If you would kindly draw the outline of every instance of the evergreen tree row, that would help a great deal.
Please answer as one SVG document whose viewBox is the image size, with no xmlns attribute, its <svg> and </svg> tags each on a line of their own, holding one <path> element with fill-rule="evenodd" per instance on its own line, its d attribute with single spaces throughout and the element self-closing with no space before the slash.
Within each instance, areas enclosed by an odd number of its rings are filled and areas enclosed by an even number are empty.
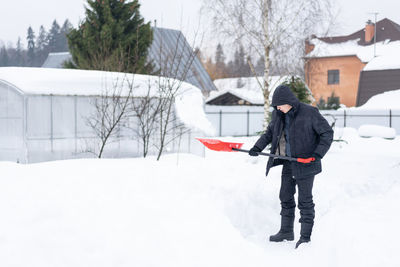
<svg viewBox="0 0 400 267">
<path fill-rule="evenodd" d="M 11 46 L 6 47 L 4 44 L 0 46 L 0 66 L 19 66 L 38 67 L 42 66 L 47 57 L 50 52 L 68 52 L 68 45 L 66 35 L 71 31 L 72 25 L 67 18 L 61 27 L 55 19 L 49 31 L 47 31 L 42 24 L 37 35 L 30 26 L 27 30 L 26 40 L 27 44 L 25 48 L 20 37 L 19 37 L 15 47 Z"/>
<path fill-rule="evenodd" d="M 210 57 L 205 60 L 201 56 L 200 49 L 197 50 L 198 55 L 210 76 L 212 80 L 223 78 L 244 77 L 250 77 L 255 75 L 250 68 L 249 61 L 253 65 L 255 73 L 260 76 L 263 75 L 264 67 L 264 61 L 263 56 L 259 58 L 255 64 L 251 57 L 245 54 L 243 46 L 240 44 L 234 53 L 233 59 L 226 62 L 226 58 L 221 44 L 218 44 L 215 53 L 214 60 Z"/>
</svg>

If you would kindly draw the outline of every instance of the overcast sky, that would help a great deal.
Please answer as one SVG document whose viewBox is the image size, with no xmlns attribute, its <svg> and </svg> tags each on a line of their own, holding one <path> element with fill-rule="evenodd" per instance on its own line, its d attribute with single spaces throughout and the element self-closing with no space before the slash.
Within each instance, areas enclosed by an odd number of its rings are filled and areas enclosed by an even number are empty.
<svg viewBox="0 0 400 267">
<path fill-rule="evenodd" d="M 49 30 L 54 19 L 61 25 L 67 17 L 75 28 L 78 24 L 78 22 L 84 18 L 84 5 L 87 0 L 26 0 L 10 1 L 2 0 L 0 11 L 0 39 L 6 44 L 11 43 L 15 45 L 19 35 L 26 46 L 26 36 L 27 28 L 31 26 L 37 35 L 40 25 L 42 25 Z M 200 18 L 198 12 L 201 6 L 202 0 L 141 0 L 141 12 L 147 22 L 157 20 L 157 25 L 164 27 L 178 29 L 182 29 L 186 35 L 192 34 L 198 27 Z M 378 20 L 386 17 L 400 24 L 400 0 L 334 0 L 341 11 L 338 17 L 339 27 L 337 33 L 341 35 L 349 34 L 362 28 L 368 19 L 375 19 L 369 12 L 378 12 Z"/>
</svg>

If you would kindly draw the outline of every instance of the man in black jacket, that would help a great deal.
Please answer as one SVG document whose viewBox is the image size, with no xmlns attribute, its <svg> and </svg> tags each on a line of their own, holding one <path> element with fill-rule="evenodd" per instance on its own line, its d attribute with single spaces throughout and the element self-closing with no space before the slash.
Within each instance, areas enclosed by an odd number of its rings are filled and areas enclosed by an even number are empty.
<svg viewBox="0 0 400 267">
<path fill-rule="evenodd" d="M 302 243 L 309 242 L 314 222 L 315 213 L 312 192 L 313 183 L 315 175 L 321 172 L 321 160 L 329 149 L 333 138 L 333 131 L 327 122 L 319 112 L 317 108 L 311 106 L 300 102 L 287 86 L 281 84 L 274 92 L 271 105 L 275 108 L 272 114 L 272 119 L 265 133 L 262 135 L 249 152 L 250 156 L 256 156 L 269 144 L 271 144 L 271 153 L 286 156 L 298 158 L 309 158 L 314 156 L 315 160 L 309 163 L 302 163 L 284 160 L 270 157 L 267 164 L 266 173 L 267 176 L 271 167 L 282 164 L 281 186 L 279 195 L 281 203 L 281 228 L 277 234 L 270 236 L 270 241 L 275 242 L 280 242 L 286 240 L 294 240 L 294 233 L 293 228 L 296 204 L 294 197 L 296 190 L 296 183 L 298 187 L 298 206 L 300 210 L 301 236 L 296 244 L 296 248 Z"/>
</svg>

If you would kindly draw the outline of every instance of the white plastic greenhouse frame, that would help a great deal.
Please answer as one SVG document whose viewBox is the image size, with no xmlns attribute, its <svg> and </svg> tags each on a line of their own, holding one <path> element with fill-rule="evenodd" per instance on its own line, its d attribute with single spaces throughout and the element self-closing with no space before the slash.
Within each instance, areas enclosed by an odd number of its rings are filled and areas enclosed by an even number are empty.
<svg viewBox="0 0 400 267">
<path fill-rule="evenodd" d="M 94 157 L 95 155 L 87 152 L 87 145 L 96 140 L 94 132 L 87 124 L 87 118 L 94 112 L 93 99 L 100 96 L 108 86 L 126 74 L 94 71 L 57 69 L 8 67 L 0 69 L 0 160 L 27 163 L 66 159 Z M 142 155 L 142 146 L 139 140 L 131 131 L 122 129 L 118 133 L 119 137 L 116 142 L 108 144 L 104 152 L 104 157 L 136 157 Z M 191 131 L 180 139 L 180 142 L 173 142 L 166 148 L 166 152 L 182 152 L 203 155 L 204 149 L 193 137 L 205 134 L 200 131 Z M 150 76 L 141 75 L 135 76 L 135 82 L 144 85 Z M 152 149 L 149 154 L 154 154 L 156 150 Z M 140 89 L 135 97 L 140 97 Z M 142 86 L 144 91 L 149 86 Z"/>
</svg>

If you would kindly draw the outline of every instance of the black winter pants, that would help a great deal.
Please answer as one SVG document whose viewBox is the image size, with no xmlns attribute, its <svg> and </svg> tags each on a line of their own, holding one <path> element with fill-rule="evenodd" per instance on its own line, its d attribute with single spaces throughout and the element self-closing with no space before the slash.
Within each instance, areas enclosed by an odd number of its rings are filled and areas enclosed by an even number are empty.
<svg viewBox="0 0 400 267">
<path fill-rule="evenodd" d="M 314 221 L 315 213 L 312 192 L 314 176 L 302 177 L 296 177 L 296 179 L 292 178 L 292 173 L 291 166 L 289 161 L 285 161 L 283 165 L 281 180 L 280 196 L 281 206 L 281 215 L 283 216 L 294 217 L 296 204 L 295 202 L 294 195 L 296 192 L 296 183 L 298 187 L 298 205 L 300 212 L 301 217 L 299 221 L 301 223 L 307 223 L 312 225 Z"/>
</svg>

